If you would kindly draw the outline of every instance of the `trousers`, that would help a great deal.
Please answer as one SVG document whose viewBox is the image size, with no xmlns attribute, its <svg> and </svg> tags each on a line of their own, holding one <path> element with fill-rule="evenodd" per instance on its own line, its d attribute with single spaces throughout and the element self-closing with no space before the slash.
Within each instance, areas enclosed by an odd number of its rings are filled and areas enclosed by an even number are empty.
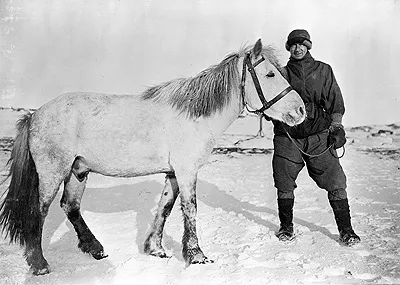
<svg viewBox="0 0 400 285">
<path fill-rule="evenodd" d="M 346 176 L 340 163 L 336 152 L 333 148 L 321 155 L 316 157 L 310 157 L 302 153 L 299 149 L 309 154 L 314 155 L 321 153 L 327 148 L 329 131 L 325 130 L 321 132 L 302 139 L 293 139 L 293 141 L 288 137 L 275 135 L 273 140 L 274 148 L 273 160 L 272 160 L 274 184 L 278 192 L 278 198 L 285 198 L 294 199 L 294 189 L 297 188 L 296 180 L 301 170 L 306 166 L 309 175 L 316 183 L 319 187 L 328 191 L 328 196 L 329 200 L 338 200 L 347 198 L 347 191 Z"/>
</svg>

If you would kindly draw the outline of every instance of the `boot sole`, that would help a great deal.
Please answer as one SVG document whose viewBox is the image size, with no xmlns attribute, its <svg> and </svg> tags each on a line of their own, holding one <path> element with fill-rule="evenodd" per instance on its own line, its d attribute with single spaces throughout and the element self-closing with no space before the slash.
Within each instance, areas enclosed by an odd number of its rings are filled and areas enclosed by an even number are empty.
<svg viewBox="0 0 400 285">
<path fill-rule="evenodd" d="M 289 243 L 295 240 L 297 235 L 294 232 L 292 236 L 291 236 L 284 234 L 279 235 L 281 236 L 277 236 L 278 240 L 285 243 Z"/>
</svg>

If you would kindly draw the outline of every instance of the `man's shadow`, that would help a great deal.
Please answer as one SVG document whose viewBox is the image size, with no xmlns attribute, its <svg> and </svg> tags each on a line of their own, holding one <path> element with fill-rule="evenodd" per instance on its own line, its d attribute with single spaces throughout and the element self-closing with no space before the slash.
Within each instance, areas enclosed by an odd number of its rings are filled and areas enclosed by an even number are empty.
<svg viewBox="0 0 400 285">
<path fill-rule="evenodd" d="M 260 207 L 248 202 L 241 201 L 226 192 L 221 190 L 216 185 L 200 180 L 198 182 L 197 195 L 198 199 L 207 205 L 214 208 L 221 208 L 227 212 L 233 212 L 242 215 L 248 219 L 258 224 L 266 227 L 273 231 L 277 232 L 279 228 L 279 224 L 274 224 L 261 218 L 261 217 L 255 215 L 251 212 L 267 213 L 276 216 L 278 216 L 277 210 L 269 208 L 264 206 Z M 294 218 L 294 223 L 307 227 L 312 231 L 320 232 L 323 234 L 336 241 L 338 239 L 327 228 L 319 226 L 299 218 Z"/>
</svg>

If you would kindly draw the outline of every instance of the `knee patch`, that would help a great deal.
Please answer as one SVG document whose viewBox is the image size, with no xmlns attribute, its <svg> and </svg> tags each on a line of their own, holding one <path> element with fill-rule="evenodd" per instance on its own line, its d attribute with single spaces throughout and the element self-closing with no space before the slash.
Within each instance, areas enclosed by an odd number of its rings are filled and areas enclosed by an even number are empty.
<svg viewBox="0 0 400 285">
<path fill-rule="evenodd" d="M 294 197 L 294 191 L 282 191 L 278 190 L 277 195 L 278 193 L 278 199 L 294 199 L 295 195 Z"/>
<path fill-rule="evenodd" d="M 331 201 L 335 201 L 340 200 L 347 199 L 347 193 L 345 189 L 337 189 L 328 192 L 328 200 Z"/>
</svg>

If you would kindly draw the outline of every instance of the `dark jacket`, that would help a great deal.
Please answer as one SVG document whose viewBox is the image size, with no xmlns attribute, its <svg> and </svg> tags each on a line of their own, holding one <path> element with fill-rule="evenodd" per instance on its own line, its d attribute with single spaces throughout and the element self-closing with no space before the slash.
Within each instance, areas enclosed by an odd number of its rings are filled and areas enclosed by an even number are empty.
<svg viewBox="0 0 400 285">
<path fill-rule="evenodd" d="M 281 135 L 286 136 L 285 128 L 293 138 L 304 138 L 322 131 L 330 127 L 332 114 L 340 114 L 340 118 L 344 114 L 345 109 L 342 95 L 330 65 L 314 59 L 308 51 L 307 54 L 300 60 L 290 58 L 287 64 L 283 69 L 282 73 L 286 78 L 295 91 L 299 93 L 306 106 L 307 116 L 305 120 L 302 124 L 292 127 L 278 121 L 273 121 L 274 125 L 274 131 L 275 135 Z"/>
</svg>

